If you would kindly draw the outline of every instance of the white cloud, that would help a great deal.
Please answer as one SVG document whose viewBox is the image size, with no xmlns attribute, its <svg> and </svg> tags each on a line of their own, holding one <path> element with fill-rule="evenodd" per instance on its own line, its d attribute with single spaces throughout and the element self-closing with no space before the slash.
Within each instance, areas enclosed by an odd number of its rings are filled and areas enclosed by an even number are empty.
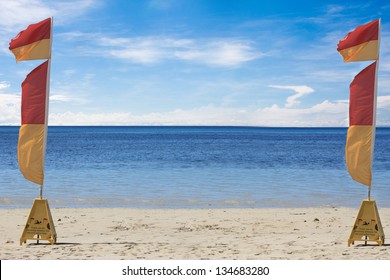
<svg viewBox="0 0 390 280">
<path fill-rule="evenodd" d="M 94 82 L 95 75 L 90 73 L 81 73 L 74 69 L 68 70 L 62 70 L 62 82 L 57 81 L 53 82 L 50 91 L 50 101 L 53 101 L 57 103 L 64 102 L 72 102 L 72 105 L 76 105 L 84 104 L 90 102 L 88 99 L 88 94 L 96 89 L 96 86 Z"/>
<path fill-rule="evenodd" d="M 346 9 L 342 6 L 338 5 L 328 5 L 327 8 L 327 14 L 328 16 L 336 14 L 338 14 Z"/>
<path fill-rule="evenodd" d="M 348 110 L 349 104 L 348 100 L 330 101 L 326 100 L 307 108 L 296 108 L 280 107 L 275 104 L 269 107 L 255 109 L 227 107 L 218 107 L 211 105 L 188 109 L 180 109 L 164 112 L 156 112 L 141 114 L 134 114 L 130 112 L 119 112 L 111 113 L 101 112 L 97 113 L 75 112 L 68 111 L 63 113 L 50 113 L 49 120 L 49 125 L 166 125 L 220 125 L 243 126 L 288 127 L 348 127 Z M 20 96 L 9 94 L 0 94 L 0 110 L 4 113 L 0 115 L 0 124 L 6 124 L 19 125 L 20 119 Z M 378 96 L 378 112 L 377 125 L 390 125 L 390 120 L 386 114 L 381 114 L 390 108 L 390 96 Z M 67 98 L 53 96 L 50 101 L 56 100 L 67 101 Z"/>
<path fill-rule="evenodd" d="M 0 124 L 3 125 L 19 125 L 20 123 L 20 102 L 21 98 L 20 95 L 1 93 L 0 94 Z M 2 84 L 1 82 L 0 85 Z"/>
<path fill-rule="evenodd" d="M 71 97 L 63 94 L 55 94 L 50 96 L 50 101 L 56 101 L 67 102 L 72 101 L 75 99 Z"/>
<path fill-rule="evenodd" d="M 67 24 L 65 23 L 72 20 L 76 20 L 88 11 L 92 9 L 100 6 L 101 0 L 68 0 L 66 1 L 55 1 L 51 2 L 54 10 L 55 10 L 54 15 L 53 13 L 54 20 L 60 24 Z"/>
<path fill-rule="evenodd" d="M 29 24 L 34 23 L 53 16 L 55 21 L 58 23 L 63 24 L 68 21 L 76 18 L 83 14 L 88 10 L 94 7 L 98 4 L 99 0 L 76 0 L 64 1 L 66 0 L 58 1 L 34 0 L 13 0 L 11 1 L 0 1 L 0 30 L 7 32 L 14 32 L 19 29 L 26 28 Z"/>
<path fill-rule="evenodd" d="M 194 62 L 216 66 L 237 66 L 241 64 L 264 56 L 264 54 L 254 49 L 249 42 L 229 39 L 225 40 L 219 39 L 221 40 L 214 40 L 204 43 L 196 42 L 191 46 L 187 46 L 187 48 L 175 52 L 175 56 L 180 59 Z"/>
<path fill-rule="evenodd" d="M 46 1 L 38 0 L 14 0 L 12 1 L 0 1 L 0 29 L 4 30 L 8 32 L 15 32 L 14 28 L 15 29 L 24 27 L 25 28 L 30 24 L 44 19 L 51 16 L 55 13 L 55 10 L 47 5 Z"/>
<path fill-rule="evenodd" d="M 157 63 L 165 59 L 172 59 L 174 50 L 178 47 L 184 46 L 187 44 L 192 44 L 192 40 L 186 40 L 166 38 L 150 37 L 117 38 L 102 37 L 97 43 L 98 45 L 109 48 L 108 52 L 112 57 L 126 60 L 135 63 L 146 64 Z"/>
<path fill-rule="evenodd" d="M 162 52 L 158 49 L 153 47 L 147 48 L 141 49 L 143 48 L 137 48 L 139 49 L 132 47 L 126 49 L 118 50 L 113 50 L 109 52 L 111 56 L 116 57 L 114 58 L 124 59 L 135 63 L 148 64 L 155 63 L 161 60 L 163 56 Z"/>
<path fill-rule="evenodd" d="M 221 125 L 244 126 L 295 126 L 299 127 L 348 126 L 348 104 L 344 102 L 335 102 L 326 101 L 308 108 L 303 109 L 281 108 L 276 105 L 255 110 L 246 108 L 232 108 L 218 107 L 211 105 L 186 110 L 182 109 L 178 109 L 166 112 L 159 112 L 136 115 L 129 112 L 107 113 L 98 113 L 68 112 L 57 114 L 51 114 L 49 119 L 51 125 L 157 125 Z"/>
<path fill-rule="evenodd" d="M 20 96 L 12 94 L 10 94 L 0 93 L 0 105 L 11 105 L 20 104 Z"/>
<path fill-rule="evenodd" d="M 230 125 L 239 125 L 239 121 L 235 124 L 234 118 L 236 118 L 237 113 L 235 109 L 218 108 L 211 106 L 202 107 L 186 110 L 179 109 L 168 112 L 151 113 L 140 115 L 135 115 L 128 112 L 112 113 L 93 113 L 89 114 L 80 112 L 76 113 L 68 112 L 60 114 L 51 114 L 50 119 L 50 124 L 55 125 L 60 125 L 72 123 L 72 125 L 225 125 L 227 120 L 232 124 Z"/>
<path fill-rule="evenodd" d="M 10 84 L 8 82 L 2 81 L 0 83 L 0 90 L 5 89 L 10 87 Z"/>
<path fill-rule="evenodd" d="M 288 97 L 286 100 L 286 102 L 285 106 L 288 107 L 292 107 L 295 105 L 299 104 L 300 102 L 298 99 L 306 95 L 314 92 L 314 89 L 311 88 L 305 85 L 301 86 L 288 86 L 274 85 L 270 85 L 268 86 L 272 88 L 283 89 L 292 90 L 296 92 L 296 94 Z"/>
<path fill-rule="evenodd" d="M 272 123 L 272 126 L 285 126 L 308 127 L 331 127 L 348 126 L 348 104 L 342 103 L 334 103 L 327 100 L 308 108 L 301 109 L 281 108 L 276 105 L 264 109 L 260 111 L 269 123 Z"/>
<path fill-rule="evenodd" d="M 64 39 L 71 40 L 82 38 L 84 40 L 89 41 L 89 45 L 94 47 L 84 47 L 79 53 L 84 55 L 95 56 L 108 56 L 128 61 L 133 63 L 146 64 L 158 63 L 162 61 L 171 60 L 177 60 L 212 66 L 223 67 L 236 67 L 242 64 L 262 57 L 266 55 L 255 48 L 252 41 L 230 38 L 192 39 L 185 38 L 153 37 L 154 36 L 120 38 L 108 37 L 96 34 L 69 33 L 62 35 Z"/>
<path fill-rule="evenodd" d="M 377 109 L 390 109 L 390 95 L 382 95 L 377 97 Z M 349 107 L 349 100 L 338 100 L 335 102 L 341 104 L 343 103 L 348 105 Z"/>
<path fill-rule="evenodd" d="M 219 107 L 211 105 L 188 109 L 178 109 L 166 112 L 156 112 L 136 115 L 129 112 L 105 113 L 92 113 L 74 112 L 56 113 L 50 114 L 50 124 L 53 125 L 222 125 L 245 126 L 300 127 L 348 127 L 348 122 L 349 100 L 342 100 L 332 101 L 326 100 L 310 107 L 301 109 L 285 107 L 280 107 L 275 104 L 269 107 L 255 109 L 245 108 Z M 390 96 L 378 96 L 378 113 L 381 117 L 377 119 L 377 126 L 390 125 L 390 118 L 385 114 L 380 114 L 386 110 L 390 109 Z"/>
<path fill-rule="evenodd" d="M 379 109 L 386 108 L 390 108 L 390 95 L 386 95 L 388 96 L 378 96 L 377 99 L 377 108 Z"/>
</svg>

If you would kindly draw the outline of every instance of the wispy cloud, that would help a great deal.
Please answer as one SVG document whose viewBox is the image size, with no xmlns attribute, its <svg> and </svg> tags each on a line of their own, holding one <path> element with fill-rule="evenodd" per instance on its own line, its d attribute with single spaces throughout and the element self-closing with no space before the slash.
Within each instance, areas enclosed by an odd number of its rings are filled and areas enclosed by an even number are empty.
<svg viewBox="0 0 390 280">
<path fill-rule="evenodd" d="M 81 74 L 75 70 L 63 70 L 62 73 L 62 81 L 60 82 L 54 81 L 51 89 L 50 100 L 57 103 L 64 102 L 76 104 L 81 104 L 88 103 L 87 98 L 91 91 L 96 89 L 94 82 L 94 74 L 86 73 Z"/>
<path fill-rule="evenodd" d="M 73 100 L 75 99 L 70 96 L 62 94 L 55 94 L 50 96 L 50 101 L 55 101 L 66 102 L 75 101 Z"/>
<path fill-rule="evenodd" d="M 0 1 L 0 29 L 7 32 L 15 32 L 14 28 L 20 28 L 27 25 L 44 19 L 51 16 L 56 13 L 55 9 L 46 4 L 47 2 L 40 0 L 15 0 L 13 1 Z"/>
<path fill-rule="evenodd" d="M 53 1 L 52 5 L 54 12 L 53 16 L 59 19 L 55 22 L 61 25 L 65 24 L 69 21 L 79 20 L 81 16 L 91 10 L 102 6 L 102 0 L 69 0 L 65 1 L 63 0 L 61 1 Z"/>
<path fill-rule="evenodd" d="M 176 51 L 174 54 L 177 58 L 198 63 L 211 65 L 214 66 L 238 66 L 243 63 L 259 58 L 265 55 L 265 54 L 255 49 L 249 41 L 229 39 L 217 39 L 205 42 L 194 42 L 191 46 L 186 46 L 181 50 Z"/>
<path fill-rule="evenodd" d="M 298 99 L 303 97 L 304 96 L 314 92 L 314 89 L 305 85 L 301 86 L 291 86 L 273 85 L 269 85 L 269 87 L 279 89 L 283 89 L 292 90 L 296 92 L 297 93 L 293 95 L 288 97 L 286 100 L 286 102 L 285 106 L 288 107 L 292 107 L 300 103 L 300 102 Z"/>
<path fill-rule="evenodd" d="M 0 30 L 7 32 L 15 32 L 15 29 L 25 28 L 28 25 L 35 22 L 40 21 L 48 17 L 53 17 L 58 18 L 57 24 L 63 24 L 69 20 L 75 19 L 90 9 L 99 5 L 100 0 L 72 0 L 68 1 L 62 0 L 57 1 L 33 0 L 13 0 L 11 1 L 0 1 Z"/>
<path fill-rule="evenodd" d="M 248 40 L 229 38 L 191 39 L 185 38 L 163 37 L 147 36 L 149 37 L 127 37 L 123 38 L 108 37 L 101 34 L 96 34 L 71 33 L 62 35 L 63 39 L 72 40 L 80 38 L 89 42 L 93 47 L 88 46 L 78 53 L 85 55 L 94 56 L 108 56 L 133 63 L 144 64 L 154 64 L 169 60 L 173 60 L 220 67 L 236 67 L 242 64 L 262 57 L 266 55 L 255 47 L 253 42 Z"/>
<path fill-rule="evenodd" d="M 1 81 L 0 84 L 0 90 L 5 89 L 10 87 L 10 84 L 9 83 L 5 81 Z"/>
</svg>

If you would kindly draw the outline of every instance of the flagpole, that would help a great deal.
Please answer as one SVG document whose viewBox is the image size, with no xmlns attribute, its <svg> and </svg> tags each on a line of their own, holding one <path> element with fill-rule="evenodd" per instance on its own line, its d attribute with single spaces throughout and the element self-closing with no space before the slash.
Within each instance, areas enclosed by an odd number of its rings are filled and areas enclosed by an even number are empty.
<svg viewBox="0 0 390 280">
<path fill-rule="evenodd" d="M 372 174 L 372 170 L 374 158 L 374 150 L 376 134 L 376 120 L 377 102 L 377 98 L 378 78 L 379 61 L 380 45 L 380 36 L 381 22 L 381 18 L 379 18 L 378 27 L 378 56 L 376 60 L 375 78 L 374 87 L 374 94 L 373 107 L 374 105 L 373 112 L 373 122 L 372 129 L 371 150 L 371 172 Z M 370 201 L 371 197 L 371 192 L 372 182 L 371 184 L 368 188 L 368 201 Z"/>
<path fill-rule="evenodd" d="M 45 165 L 46 151 L 47 142 L 48 126 L 49 105 L 50 85 L 50 79 L 51 59 L 52 50 L 53 32 L 53 17 L 51 17 L 50 39 L 50 55 L 48 59 L 48 65 L 46 83 L 46 87 L 45 114 L 44 134 L 43 143 L 43 153 L 42 157 L 43 173 L 44 174 Z M 43 183 L 40 187 L 40 199 L 42 199 L 43 189 Z"/>
</svg>

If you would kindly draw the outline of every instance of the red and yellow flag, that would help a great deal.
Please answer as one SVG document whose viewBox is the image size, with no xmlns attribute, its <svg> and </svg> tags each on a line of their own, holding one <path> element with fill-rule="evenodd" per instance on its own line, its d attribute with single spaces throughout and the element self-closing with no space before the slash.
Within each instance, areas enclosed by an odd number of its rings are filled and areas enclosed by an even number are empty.
<svg viewBox="0 0 390 280">
<path fill-rule="evenodd" d="M 38 23 L 29 25 L 26 29 L 20 32 L 15 38 L 10 41 L 9 47 L 10 51 L 15 55 L 16 61 L 30 60 L 43 59 L 49 59 L 51 56 L 51 17 Z"/>
<path fill-rule="evenodd" d="M 358 27 L 347 35 L 343 40 L 339 41 L 337 49 L 343 57 L 345 62 L 372 60 L 377 60 L 361 71 L 354 79 L 350 85 L 349 126 L 345 150 L 346 156 L 346 162 L 349 173 L 354 180 L 363 184 L 369 187 L 372 185 L 372 168 L 374 147 L 376 124 L 375 125 L 377 90 L 377 71 L 379 55 L 380 23 L 380 19 L 378 19 Z"/>
<path fill-rule="evenodd" d="M 359 26 L 354 30 L 347 34 L 345 38 L 339 41 L 337 49 L 344 59 L 344 62 L 349 62 L 371 60 L 377 60 L 379 53 L 379 19 L 360 26 Z"/>
<path fill-rule="evenodd" d="M 47 116 L 48 88 L 47 84 L 48 78 L 48 61 L 46 61 L 31 72 L 22 83 L 22 98 L 21 115 L 22 121 L 19 133 L 18 148 L 18 159 L 20 170 L 25 178 L 37 184 L 43 185 L 44 177 L 44 165 L 46 142 Z"/>
<path fill-rule="evenodd" d="M 375 130 L 374 118 L 375 108 L 375 88 L 376 66 L 377 62 L 374 62 L 363 70 L 355 77 L 350 86 L 350 104 L 349 113 L 350 125 L 348 131 L 346 145 L 346 160 L 348 171 L 352 178 L 356 181 L 368 186 L 371 186 L 372 178 L 373 146 Z"/>
</svg>

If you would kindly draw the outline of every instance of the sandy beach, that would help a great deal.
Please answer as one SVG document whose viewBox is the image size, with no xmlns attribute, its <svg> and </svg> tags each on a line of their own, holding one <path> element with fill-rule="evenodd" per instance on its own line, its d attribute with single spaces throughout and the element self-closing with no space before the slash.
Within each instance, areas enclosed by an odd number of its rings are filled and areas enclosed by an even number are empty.
<svg viewBox="0 0 390 280">
<path fill-rule="evenodd" d="M 308 260 L 320 259 L 325 260 L 361 259 L 365 260 L 390 259 L 390 246 L 380 246 L 370 243 L 365 247 L 363 241 L 349 247 L 347 243 L 358 209 L 344 208 L 308 208 L 254 209 L 162 209 L 88 208 L 84 209 L 52 208 L 51 210 L 57 234 L 57 244 L 51 245 L 45 241 L 38 243 L 29 239 L 26 244 L 18 245 L 30 209 L 1 209 L 0 248 L 0 259 L 7 260 L 34 259 L 107 260 L 137 259 L 160 260 L 176 259 L 181 260 L 216 260 L 221 259 L 244 260 L 254 260 L 258 259 L 269 260 L 279 259 Z M 390 208 L 378 208 L 384 230 L 386 236 L 390 226 Z"/>
</svg>

